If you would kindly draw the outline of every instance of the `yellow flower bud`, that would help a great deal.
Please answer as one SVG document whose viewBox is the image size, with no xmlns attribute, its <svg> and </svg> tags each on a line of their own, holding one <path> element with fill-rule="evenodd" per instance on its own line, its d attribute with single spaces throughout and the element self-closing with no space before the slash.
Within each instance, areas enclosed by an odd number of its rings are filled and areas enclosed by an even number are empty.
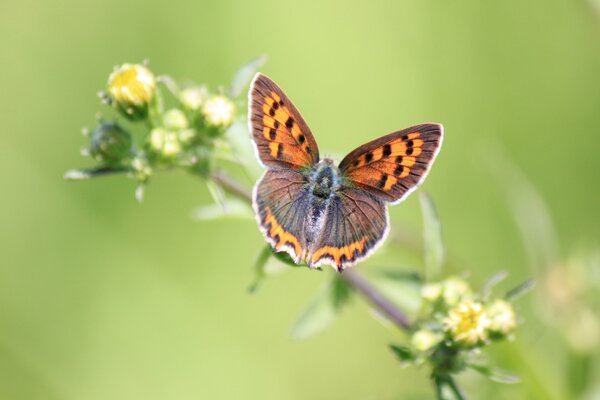
<svg viewBox="0 0 600 400">
<path fill-rule="evenodd" d="M 235 106 L 231 100 L 224 96 L 213 96 L 204 103 L 202 110 L 208 124 L 217 127 L 227 127 L 232 123 L 235 115 Z"/>
<path fill-rule="evenodd" d="M 108 93 L 113 104 L 128 117 L 134 119 L 138 119 L 143 117 L 147 114 L 148 106 L 154 95 L 156 88 L 156 78 L 149 69 L 142 65 L 136 64 L 123 64 L 110 75 L 108 82 Z"/>
<path fill-rule="evenodd" d="M 474 346 L 483 342 L 487 339 L 487 332 L 490 322 L 488 317 L 482 304 L 477 302 L 469 301 L 463 301 L 450 310 L 447 317 L 444 321 L 445 328 L 450 334 L 454 341 L 469 346 Z"/>
<path fill-rule="evenodd" d="M 490 320 L 489 329 L 492 332 L 497 334 L 506 335 L 513 331 L 516 326 L 516 318 L 514 310 L 511 304 L 503 300 L 496 300 L 487 307 L 487 314 Z"/>
</svg>

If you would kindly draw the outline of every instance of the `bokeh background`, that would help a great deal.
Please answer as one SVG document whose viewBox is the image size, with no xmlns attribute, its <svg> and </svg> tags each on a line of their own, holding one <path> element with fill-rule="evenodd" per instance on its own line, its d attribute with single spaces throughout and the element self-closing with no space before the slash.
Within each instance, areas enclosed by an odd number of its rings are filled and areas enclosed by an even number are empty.
<svg viewBox="0 0 600 400">
<path fill-rule="evenodd" d="M 435 1 L 431 0 L 349 2 L 231 1 L 5 1 L 0 2 L 1 169 L 0 224 L 0 397 L 4 399 L 405 399 L 433 398 L 426 369 L 401 369 L 386 344 L 405 340 L 402 334 L 379 324 L 358 299 L 329 330 L 305 341 L 294 341 L 287 335 L 291 324 L 327 274 L 296 269 L 267 282 L 256 295 L 247 294 L 252 262 L 264 243 L 253 221 L 230 220 L 200 223 L 189 217 L 194 207 L 212 201 L 202 181 L 179 172 L 155 176 L 141 205 L 133 200 L 134 183 L 120 175 L 79 183 L 62 181 L 64 170 L 92 165 L 78 153 L 85 143 L 80 127 L 94 125 L 96 111 L 107 112 L 96 97 L 116 63 L 150 61 L 153 71 L 216 86 L 227 82 L 241 64 L 262 53 L 270 58 L 262 69 L 288 92 L 313 129 L 323 153 L 342 154 L 377 136 L 418 122 L 441 121 L 447 130 L 443 149 L 424 187 L 433 197 L 444 225 L 445 244 L 454 261 L 446 273 L 467 274 L 476 286 L 500 269 L 511 272 L 504 289 L 532 276 L 538 280 L 537 289 L 518 304 L 523 323 L 514 342 L 493 346 L 488 353 L 495 364 L 521 375 L 523 383 L 505 387 L 468 373 L 458 379 L 474 399 L 599 399 L 600 395 L 598 305 L 600 201 L 600 3 L 581 0 Z M 414 196 L 391 210 L 392 223 L 420 231 L 419 200 Z M 402 270 L 420 269 L 419 261 L 388 250 L 373 261 Z"/>
</svg>

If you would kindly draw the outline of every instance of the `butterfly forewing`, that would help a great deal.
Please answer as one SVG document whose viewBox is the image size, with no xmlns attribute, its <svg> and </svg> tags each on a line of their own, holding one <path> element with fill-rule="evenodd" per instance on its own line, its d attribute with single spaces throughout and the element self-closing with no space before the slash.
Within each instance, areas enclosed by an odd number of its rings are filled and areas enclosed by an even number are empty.
<svg viewBox="0 0 600 400">
<path fill-rule="evenodd" d="M 440 148 L 443 132 L 442 126 L 438 124 L 422 124 L 389 134 L 359 147 L 347 155 L 339 165 L 340 170 L 349 181 L 350 185 L 364 190 L 388 202 L 394 203 L 403 199 L 423 181 Z"/>
<path fill-rule="evenodd" d="M 319 161 L 319 153 L 317 144 L 310 130 L 301 115 L 283 91 L 269 78 L 259 73 L 254 78 L 251 85 L 249 95 L 249 122 L 255 145 L 260 159 L 264 165 L 301 170 L 311 166 Z"/>
</svg>

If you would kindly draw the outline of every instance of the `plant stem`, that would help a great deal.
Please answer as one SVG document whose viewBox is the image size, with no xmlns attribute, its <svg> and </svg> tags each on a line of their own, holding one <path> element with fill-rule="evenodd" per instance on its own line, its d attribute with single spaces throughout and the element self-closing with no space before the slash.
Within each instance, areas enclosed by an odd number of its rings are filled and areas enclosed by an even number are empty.
<svg viewBox="0 0 600 400">
<path fill-rule="evenodd" d="M 455 381 L 452 376 L 447 376 L 444 380 L 448 386 L 455 396 L 456 400 L 466 400 L 466 397 L 457 385 Z"/>
<path fill-rule="evenodd" d="M 386 298 L 373 286 L 368 281 L 356 268 L 345 269 L 341 276 L 344 281 L 356 290 L 367 299 L 380 311 L 401 329 L 406 330 L 410 330 L 410 323 L 406 314 L 398 308 Z M 221 171 L 216 171 L 211 176 L 212 180 L 225 190 L 238 197 L 252 203 L 252 194 L 249 188 L 242 184 L 232 177 Z"/>
<path fill-rule="evenodd" d="M 349 268 L 342 271 L 341 278 L 347 283 L 359 292 L 375 306 L 387 317 L 399 327 L 405 330 L 409 330 L 411 325 L 409 319 L 405 314 L 386 298 L 362 275 L 354 268 Z"/>
</svg>

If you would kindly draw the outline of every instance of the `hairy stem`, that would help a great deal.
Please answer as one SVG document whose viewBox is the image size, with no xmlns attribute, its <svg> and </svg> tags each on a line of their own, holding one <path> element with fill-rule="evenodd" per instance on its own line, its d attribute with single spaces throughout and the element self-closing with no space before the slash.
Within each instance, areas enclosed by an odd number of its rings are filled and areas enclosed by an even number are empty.
<svg viewBox="0 0 600 400">
<path fill-rule="evenodd" d="M 355 268 L 345 269 L 341 276 L 343 280 L 349 285 L 355 289 L 369 301 L 373 305 L 400 328 L 406 330 L 410 330 L 410 323 L 406 314 L 398 308 L 386 298 Z M 230 193 L 248 202 L 252 202 L 252 194 L 249 188 L 242 184 L 232 177 L 222 171 L 218 171 L 211 175 L 212 180 Z"/>
</svg>

